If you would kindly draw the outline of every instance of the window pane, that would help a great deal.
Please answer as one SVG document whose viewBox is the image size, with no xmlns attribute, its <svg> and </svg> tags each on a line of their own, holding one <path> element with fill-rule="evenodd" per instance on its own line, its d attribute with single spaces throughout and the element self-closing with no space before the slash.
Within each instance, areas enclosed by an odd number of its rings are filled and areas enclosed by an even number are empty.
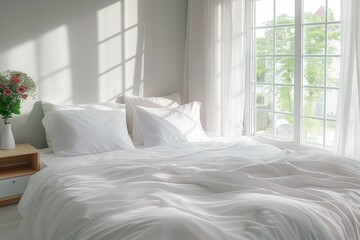
<svg viewBox="0 0 360 240">
<path fill-rule="evenodd" d="M 275 68 L 276 74 L 276 83 L 285 84 L 293 84 L 294 82 L 294 78 L 295 72 L 294 68 L 295 62 L 295 58 L 293 57 L 278 57 L 280 58 L 276 58 L 276 70 Z"/>
<path fill-rule="evenodd" d="M 327 60 L 327 86 L 330 87 L 337 87 L 339 86 L 340 70 L 340 57 L 328 57 Z"/>
<path fill-rule="evenodd" d="M 276 88 L 275 86 L 275 103 L 276 105 L 275 110 L 280 112 L 293 113 L 294 111 L 294 91 L 293 87 L 281 87 L 277 86 Z"/>
<path fill-rule="evenodd" d="M 270 136 L 272 137 L 273 127 L 273 114 L 270 112 L 261 111 L 257 111 L 256 114 L 256 133 L 261 135 Z"/>
<path fill-rule="evenodd" d="M 273 25 L 273 0 L 256 0 L 256 26 L 269 26 Z"/>
<path fill-rule="evenodd" d="M 334 144 L 336 128 L 336 122 L 334 121 L 326 121 L 326 130 L 325 134 L 326 134 L 325 142 L 326 148 L 331 149 L 333 148 Z"/>
<path fill-rule="evenodd" d="M 340 54 L 341 44 L 340 40 L 341 36 L 340 28 L 340 24 L 329 24 L 328 27 L 328 46 L 327 48 L 328 54 Z"/>
<path fill-rule="evenodd" d="M 275 139 L 280 140 L 293 140 L 294 138 L 294 117 L 293 115 L 275 114 L 275 118 L 274 120 L 275 124 L 275 129 L 274 133 L 275 135 Z"/>
<path fill-rule="evenodd" d="M 272 105 L 273 99 L 273 88 L 272 86 L 260 85 L 258 84 L 256 88 L 256 107 L 259 109 L 265 109 L 272 110 L 272 109 L 273 103 Z"/>
<path fill-rule="evenodd" d="M 341 31 L 341 6 L 342 0 L 299 0 L 299 5 L 296 0 L 254 0 L 255 14 L 255 38 L 253 42 L 255 58 L 252 75 L 256 73 L 256 80 L 251 90 L 253 98 L 252 102 L 253 116 L 253 130 L 256 134 L 279 140 L 294 141 L 294 129 L 302 129 L 298 140 L 302 144 L 331 149 L 334 145 L 340 69 Z M 301 84 L 295 84 L 295 77 L 301 77 Z M 302 68 L 295 74 L 295 65 Z M 303 19 L 295 18 L 295 13 L 301 15 Z M 300 39 L 295 39 L 295 28 L 300 34 L 296 35 Z M 301 46 L 301 52 L 294 51 Z M 294 119 L 298 120 L 295 126 Z M 301 9 L 296 9 L 298 5 Z"/>
<path fill-rule="evenodd" d="M 276 0 L 276 25 L 285 24 L 294 24 L 295 20 L 295 1 L 293 0 Z"/>
<path fill-rule="evenodd" d="M 306 86 L 323 86 L 324 84 L 325 63 L 325 58 L 321 57 L 315 57 L 313 58 L 307 57 L 304 58 L 303 75 L 303 84 Z"/>
<path fill-rule="evenodd" d="M 319 117 L 323 117 L 324 113 L 324 90 L 320 88 L 304 88 L 303 95 L 304 100 L 303 107 L 303 111 L 305 116 Z"/>
<path fill-rule="evenodd" d="M 324 25 L 314 25 L 309 26 L 304 26 L 304 53 L 307 54 L 324 54 L 325 52 L 325 29 Z"/>
<path fill-rule="evenodd" d="M 328 21 L 340 21 L 341 11 L 341 0 L 328 0 Z"/>
<path fill-rule="evenodd" d="M 261 83 L 262 82 L 269 83 L 273 83 L 273 78 L 274 80 L 273 73 L 273 58 L 271 57 L 258 57 L 257 60 L 257 66 L 256 70 L 257 76 L 257 82 Z"/>
<path fill-rule="evenodd" d="M 304 143 L 317 146 L 318 147 L 322 147 L 323 143 L 323 120 L 314 119 L 308 118 L 304 118 L 304 125 L 303 130 L 304 128 L 303 135 L 303 139 Z"/>
<path fill-rule="evenodd" d="M 280 54 L 293 55 L 294 53 L 294 44 L 295 40 L 294 38 L 295 34 L 295 30 L 294 27 L 283 27 L 279 28 L 276 28 L 276 54 Z"/>
<path fill-rule="evenodd" d="M 256 52 L 258 55 L 263 54 L 273 54 L 273 29 L 271 28 L 266 28 L 264 29 L 257 29 L 256 32 Z"/>
<path fill-rule="evenodd" d="M 307 23 L 311 23 L 324 22 L 325 20 L 325 13 L 326 15 L 325 4 L 326 4 L 325 0 L 304 0 L 304 22 Z"/>
<path fill-rule="evenodd" d="M 336 119 L 337 106 L 338 98 L 338 90 L 332 89 L 327 89 L 326 94 L 326 118 L 331 119 Z"/>
</svg>

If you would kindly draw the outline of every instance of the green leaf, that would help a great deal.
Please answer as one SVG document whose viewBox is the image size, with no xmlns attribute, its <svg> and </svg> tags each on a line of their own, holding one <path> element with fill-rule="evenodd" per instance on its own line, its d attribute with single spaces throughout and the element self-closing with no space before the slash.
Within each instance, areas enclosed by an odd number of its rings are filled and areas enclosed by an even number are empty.
<svg viewBox="0 0 360 240">
<path fill-rule="evenodd" d="M 20 106 L 21 108 L 20 104 L 20 100 L 19 100 L 15 103 L 12 113 L 19 115 L 20 113 Z"/>
</svg>

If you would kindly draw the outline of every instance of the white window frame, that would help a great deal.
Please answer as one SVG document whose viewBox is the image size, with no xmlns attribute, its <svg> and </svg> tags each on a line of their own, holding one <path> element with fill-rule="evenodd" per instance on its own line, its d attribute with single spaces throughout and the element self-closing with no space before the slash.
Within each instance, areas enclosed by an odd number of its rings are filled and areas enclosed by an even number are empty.
<svg viewBox="0 0 360 240">
<path fill-rule="evenodd" d="M 312 25 L 312 23 L 303 24 L 303 0 L 295 0 L 295 49 L 294 56 L 295 57 L 294 82 L 294 141 L 282 141 L 262 136 L 256 135 L 255 122 L 256 106 L 255 102 L 256 92 L 256 72 L 255 35 L 255 0 L 251 0 L 246 2 L 246 11 L 251 12 L 247 20 L 248 24 L 247 33 L 248 33 L 247 42 L 248 49 L 247 56 L 247 62 L 251 63 L 250 71 L 246 75 L 246 88 L 245 117 L 244 121 L 245 129 L 245 134 L 249 136 L 254 136 L 257 140 L 274 145 L 281 148 L 287 148 L 299 150 L 314 148 L 313 146 L 305 145 L 302 144 L 303 118 L 302 105 L 303 97 L 302 93 L 304 88 L 302 83 L 303 73 L 303 57 L 304 59 L 303 48 L 304 44 L 303 39 L 303 25 Z M 317 57 L 322 56 L 327 58 L 327 48 L 328 44 L 327 39 L 328 24 L 327 13 L 326 15 L 324 24 L 325 28 L 325 53 L 322 55 L 316 55 Z M 325 93 L 324 106 L 324 115 L 322 119 L 326 124 L 326 95 Z M 326 73 L 327 61 L 325 61 L 325 67 L 324 80 L 326 83 Z M 319 87 L 326 91 L 327 87 L 325 82 L 323 87 Z M 276 12 L 275 0 L 273 0 L 274 4 L 274 17 Z M 341 21 L 332 21 L 331 24 L 341 23 Z M 320 148 L 320 150 L 329 151 L 324 148 Z M 328 0 L 326 0 L 326 6 L 328 6 Z M 311 57 L 309 54 L 304 57 Z M 323 139 L 324 146 L 326 139 Z M 314 23 L 314 25 L 318 25 L 320 23 Z M 275 40 L 275 31 L 274 33 L 274 42 Z M 324 132 L 327 130 L 324 126 Z M 325 138 L 325 133 L 322 137 Z"/>
</svg>

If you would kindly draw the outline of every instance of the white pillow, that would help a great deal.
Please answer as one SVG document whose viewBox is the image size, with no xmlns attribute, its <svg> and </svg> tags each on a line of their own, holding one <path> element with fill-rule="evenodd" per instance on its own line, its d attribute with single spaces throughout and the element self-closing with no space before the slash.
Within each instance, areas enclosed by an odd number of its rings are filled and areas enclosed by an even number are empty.
<svg viewBox="0 0 360 240">
<path fill-rule="evenodd" d="M 135 107 L 135 111 L 138 117 L 138 122 L 144 141 L 144 145 L 148 147 L 153 146 L 167 144 L 182 142 L 191 142 L 202 141 L 206 139 L 206 136 L 201 125 L 200 118 L 200 110 L 201 102 L 193 102 L 174 108 L 159 108 Z"/>
<path fill-rule="evenodd" d="M 63 105 L 51 103 L 50 102 L 42 101 L 42 106 L 44 114 L 46 114 L 46 112 L 53 111 L 74 110 L 91 110 L 89 109 L 98 110 L 108 110 L 121 109 L 125 109 L 125 105 L 124 104 L 114 103 L 97 103 L 85 104 L 67 105 Z M 48 147 L 48 148 L 52 148 L 52 140 L 45 128 L 46 134 L 46 139 Z"/>
<path fill-rule="evenodd" d="M 42 121 L 47 133 L 52 140 L 52 147 L 56 156 L 69 156 L 91 154 L 117 150 L 126 149 L 134 149 L 134 147 L 127 131 L 126 124 L 125 109 L 118 109 L 116 110 L 83 110 L 47 111 Z"/>
<path fill-rule="evenodd" d="M 142 139 L 141 134 L 138 128 L 136 116 L 134 113 L 134 109 L 136 106 L 140 106 L 154 108 L 164 107 L 168 108 L 180 106 L 181 102 L 180 92 L 176 92 L 166 96 L 160 97 L 142 97 L 131 95 L 125 95 L 124 97 L 126 108 L 127 118 L 127 122 L 128 130 L 132 133 L 133 141 L 141 143 Z"/>
</svg>

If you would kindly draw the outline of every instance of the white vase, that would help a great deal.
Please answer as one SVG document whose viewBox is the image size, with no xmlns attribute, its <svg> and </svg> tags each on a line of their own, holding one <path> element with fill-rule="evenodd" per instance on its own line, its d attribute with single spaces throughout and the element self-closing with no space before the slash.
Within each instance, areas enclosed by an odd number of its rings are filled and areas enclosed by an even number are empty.
<svg viewBox="0 0 360 240">
<path fill-rule="evenodd" d="M 11 124 L 5 124 L 3 130 L 2 135 L 0 148 L 3 149 L 14 149 L 15 147 L 15 142 L 12 131 L 11 126 Z"/>
</svg>

